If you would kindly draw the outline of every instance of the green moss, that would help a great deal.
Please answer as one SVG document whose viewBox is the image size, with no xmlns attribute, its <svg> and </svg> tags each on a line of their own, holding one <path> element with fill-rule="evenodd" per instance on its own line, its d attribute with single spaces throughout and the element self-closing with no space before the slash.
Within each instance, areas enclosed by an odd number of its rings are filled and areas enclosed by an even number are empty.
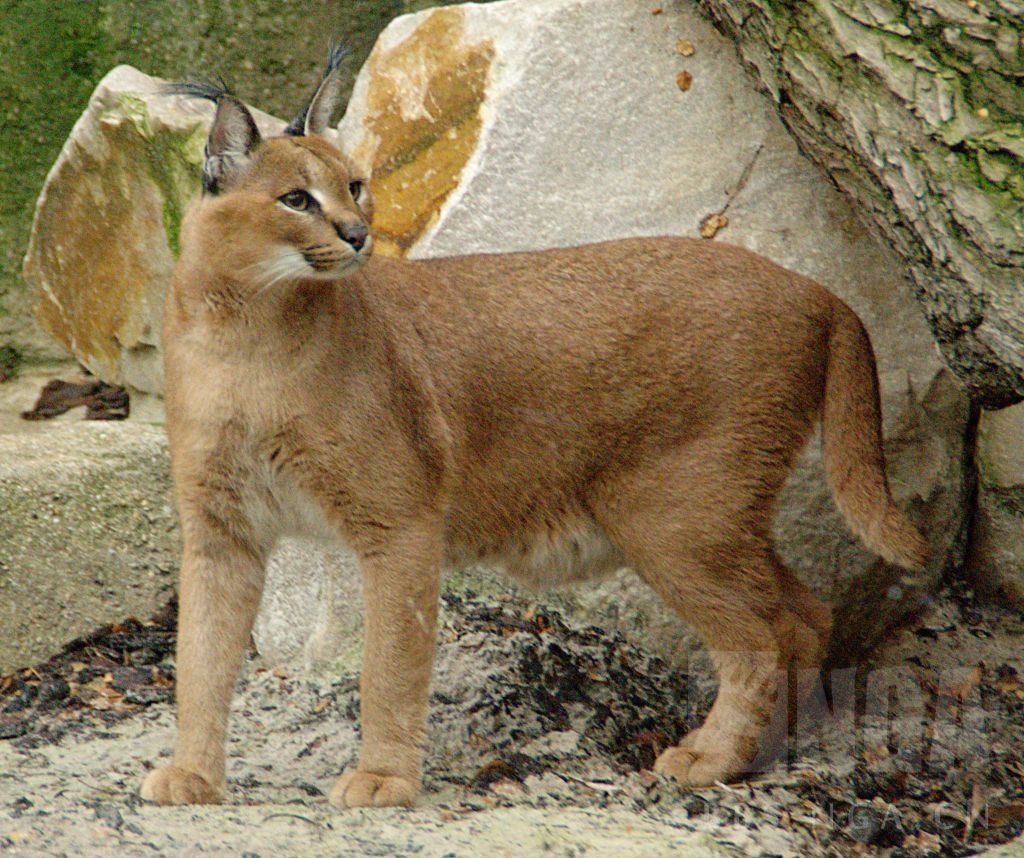
<svg viewBox="0 0 1024 858">
<path fill-rule="evenodd" d="M 4 378 L 9 379 L 15 377 L 18 373 L 24 360 L 23 354 L 21 350 L 11 345 L 0 346 L 0 381 Z"/>
<path fill-rule="evenodd" d="M 0 156 L 0 333 L 15 346 L 22 347 L 33 339 L 26 332 L 27 315 L 21 299 L 24 289 L 19 273 L 36 197 L 47 172 L 96 82 L 103 72 L 110 47 L 102 28 L 98 4 L 78 2 L 39 3 L 34 0 L 8 0 L 0 6 L 0 125 L 4 130 Z"/>
<path fill-rule="evenodd" d="M 200 170 L 202 159 L 202 148 L 205 134 L 202 128 L 197 127 L 191 135 L 179 135 L 165 134 L 147 141 L 146 152 L 151 175 L 161 191 L 164 226 L 170 248 L 176 257 L 179 250 L 180 227 L 185 208 L 189 201 L 200 191 Z"/>
<path fill-rule="evenodd" d="M 198 121 L 191 132 L 184 134 L 164 133 L 154 134 L 146 103 L 142 98 L 128 94 L 119 94 L 116 107 L 105 114 L 115 121 L 127 119 L 141 139 L 150 176 L 159 189 L 162 202 L 162 216 L 169 247 L 176 257 L 180 248 L 179 240 L 181 221 L 188 202 L 199 192 L 205 130 Z"/>
<path fill-rule="evenodd" d="M 950 39 L 950 24 L 934 14 L 926 19 L 905 4 L 900 12 L 904 26 L 881 28 L 860 22 L 865 44 L 873 41 L 883 49 L 888 70 L 886 88 L 892 87 L 910 105 L 917 97 L 917 75 L 932 75 L 944 85 L 953 103 L 953 116 L 935 130 L 943 145 L 941 159 L 932 158 L 925 149 L 919 164 L 925 175 L 944 176 L 942 185 L 959 184 L 982 192 L 996 214 L 994 224 L 1003 236 L 1024 236 L 1024 92 L 1013 70 L 1022 64 L 1002 62 L 991 68 L 975 62 L 974 52 L 992 48 L 961 31 L 959 44 Z M 841 55 L 829 23 L 813 4 L 802 4 L 785 13 L 788 25 L 784 55 L 797 52 L 810 55 L 840 84 L 845 95 L 870 103 L 878 97 L 879 85 L 869 64 Z M 835 143 L 845 136 L 841 121 L 825 143 L 835 158 Z M 828 119 L 819 120 L 827 133 Z M 998 19 L 1000 12 L 990 10 Z"/>
<path fill-rule="evenodd" d="M 149 119 L 146 103 L 141 97 L 126 93 L 122 93 L 117 96 L 117 112 L 134 123 L 141 134 L 147 139 L 151 139 L 153 135 Z M 112 112 L 108 111 L 104 116 Z"/>
<path fill-rule="evenodd" d="M 994 507 L 1002 512 L 1019 518 L 1024 519 L 1024 490 L 1019 488 L 987 487 L 985 491 L 986 500 Z"/>
<path fill-rule="evenodd" d="M 808 32 L 793 26 L 787 33 L 783 48 L 784 53 L 803 54 L 812 55 L 818 63 L 828 69 L 836 80 L 841 80 L 843 67 L 830 52 L 823 47 L 823 43 L 815 38 Z"/>
<path fill-rule="evenodd" d="M 953 157 L 943 159 L 943 171 L 954 184 L 978 189 L 992 208 L 993 216 L 990 227 L 998 228 L 1004 236 L 1018 236 L 1017 246 L 1024 246 L 1024 174 L 1019 160 L 1004 155 L 1001 162 L 1009 172 L 1004 182 L 995 181 L 987 175 L 979 158 L 991 158 L 996 157 L 980 150 L 974 142 L 970 141 L 949 151 Z M 959 236 L 966 242 L 974 241 L 969 235 Z M 955 232 L 955 217 L 951 223 Z"/>
</svg>

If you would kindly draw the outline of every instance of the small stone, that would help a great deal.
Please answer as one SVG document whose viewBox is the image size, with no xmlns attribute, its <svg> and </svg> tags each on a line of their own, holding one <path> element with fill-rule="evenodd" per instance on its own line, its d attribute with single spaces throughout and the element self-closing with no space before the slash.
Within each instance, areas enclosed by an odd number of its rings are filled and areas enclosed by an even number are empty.
<svg viewBox="0 0 1024 858">
<path fill-rule="evenodd" d="M 95 814 L 96 818 L 115 830 L 119 830 L 124 826 L 124 821 L 121 813 L 117 808 L 109 805 L 101 805 L 95 808 Z"/>
<path fill-rule="evenodd" d="M 517 798 L 521 796 L 525 793 L 525 787 L 517 781 L 505 778 L 494 782 L 490 785 L 490 790 L 496 794 L 508 798 Z"/>
<path fill-rule="evenodd" d="M 24 721 L 12 723 L 0 723 L 0 740 L 11 739 L 19 737 L 28 732 L 28 724 Z"/>
<path fill-rule="evenodd" d="M 692 42 L 687 39 L 679 39 L 676 46 L 679 54 L 685 57 L 691 57 L 695 52 L 695 48 Z"/>
<path fill-rule="evenodd" d="M 15 818 L 19 816 L 30 808 L 34 806 L 32 801 L 27 796 L 21 796 L 15 800 L 12 804 L 13 813 L 12 814 Z"/>
<path fill-rule="evenodd" d="M 709 239 L 714 238 L 718 231 L 728 226 L 729 222 L 728 218 L 724 214 L 718 213 L 714 213 L 706 217 L 702 222 L 700 228 L 700 234 L 702 238 Z"/>
<path fill-rule="evenodd" d="M 66 680 L 59 678 L 42 685 L 39 691 L 38 699 L 42 708 L 47 709 L 56 707 L 70 695 L 70 686 Z"/>
<path fill-rule="evenodd" d="M 693 80 L 693 76 L 689 71 L 683 70 L 678 73 L 676 77 L 676 83 L 678 88 L 683 92 L 687 91 L 691 88 Z"/>
<path fill-rule="evenodd" d="M 129 703 L 146 706 L 170 700 L 172 696 L 172 690 L 168 688 L 142 687 L 127 692 L 124 696 L 124 700 Z"/>
<path fill-rule="evenodd" d="M 981 119 L 989 119 L 989 110 L 984 107 L 977 109 L 976 114 Z"/>
<path fill-rule="evenodd" d="M 706 815 L 712 812 L 712 804 L 702 797 L 694 795 L 685 800 L 683 805 L 688 816 L 692 818 Z"/>
<path fill-rule="evenodd" d="M 659 780 L 658 776 L 653 772 L 646 769 L 641 769 L 638 775 L 638 778 L 641 784 L 645 789 L 649 790 L 658 784 Z"/>
</svg>

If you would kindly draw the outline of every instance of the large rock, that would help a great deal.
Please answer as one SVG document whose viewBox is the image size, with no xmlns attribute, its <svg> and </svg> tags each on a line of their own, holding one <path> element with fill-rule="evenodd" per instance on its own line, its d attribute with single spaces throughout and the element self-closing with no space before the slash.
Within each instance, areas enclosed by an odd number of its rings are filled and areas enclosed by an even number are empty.
<svg viewBox="0 0 1024 858">
<path fill-rule="evenodd" d="M 1001 407 L 1024 398 L 1024 210 L 1024 4 L 1017 0 L 990 2 L 943 0 L 909 3 L 822 0 L 812 3 L 774 3 L 767 0 L 701 0 L 701 4 L 735 40 L 741 55 L 776 102 L 786 124 L 806 151 L 875 223 L 906 260 L 934 332 L 948 361 L 986 407 Z"/>
<path fill-rule="evenodd" d="M 345 549 L 305 539 L 285 539 L 279 543 L 268 565 L 263 601 L 253 631 L 254 642 L 260 654 L 270 663 L 290 662 L 335 672 L 343 664 L 358 664 L 362 649 L 362 606 L 361 583 L 357 558 Z"/>
<path fill-rule="evenodd" d="M 207 102 L 159 94 L 161 82 L 127 66 L 118 66 L 101 80 L 50 172 L 39 199 L 23 272 L 34 292 L 35 314 L 39 324 L 97 376 L 139 394 L 159 394 L 163 385 L 159 343 L 164 296 L 178 246 L 178 232 L 185 207 L 199 190 L 199 171 L 212 106 Z M 257 122 L 265 133 L 277 133 L 284 123 L 256 111 Z"/>
<path fill-rule="evenodd" d="M 889 472 L 896 497 L 925 528 L 938 553 L 928 584 L 935 584 L 940 569 L 960 563 L 965 542 L 964 435 L 969 413 L 967 398 L 937 355 L 927 326 L 904 279 L 906 270 L 894 253 L 865 229 L 856 212 L 797 150 L 768 100 L 756 91 L 737 61 L 733 47 L 707 24 L 690 4 L 675 4 L 661 12 L 608 0 L 519 0 L 515 2 L 451 7 L 397 19 L 384 31 L 361 73 L 339 132 L 352 158 L 373 172 L 377 207 L 375 226 L 384 250 L 419 257 L 571 245 L 613 237 L 658 234 L 698 235 L 709 215 L 724 214 L 729 224 L 712 239 L 741 244 L 821 281 L 851 304 L 868 325 L 877 351 L 883 391 Z M 873 605 L 867 613 L 885 627 L 917 604 L 899 594 L 842 524 L 823 481 L 818 450 L 812 447 L 782 498 L 777 536 L 784 557 L 826 595 L 845 594 L 847 612 Z M 603 599 L 581 594 L 596 612 L 617 606 L 619 617 L 630 585 L 622 578 L 605 586 Z M 672 637 L 674 622 L 654 608 L 644 616 Z"/>
<path fill-rule="evenodd" d="M 979 421 L 976 457 L 978 482 L 977 507 L 969 561 L 973 579 L 980 590 L 1019 609 L 1024 609 L 1024 405 L 1018 405 L 996 412 L 983 412 Z"/>
</svg>

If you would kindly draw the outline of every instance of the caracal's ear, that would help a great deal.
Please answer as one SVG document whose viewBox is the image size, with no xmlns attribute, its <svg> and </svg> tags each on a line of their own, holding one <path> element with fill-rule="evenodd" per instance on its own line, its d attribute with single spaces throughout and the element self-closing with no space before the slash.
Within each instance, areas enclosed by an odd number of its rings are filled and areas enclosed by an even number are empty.
<svg viewBox="0 0 1024 858">
<path fill-rule="evenodd" d="M 284 134 L 292 136 L 302 136 L 310 134 L 322 134 L 329 127 L 330 119 L 339 103 L 342 87 L 340 64 L 349 52 L 347 48 L 335 42 L 330 46 L 327 66 L 320 84 L 308 102 L 284 130 Z"/>
<path fill-rule="evenodd" d="M 174 83 L 163 88 L 164 93 L 204 98 L 216 103 L 217 107 L 206 144 L 202 176 L 203 191 L 216 194 L 243 172 L 249 164 L 251 153 L 261 143 L 262 139 L 252 115 L 242 102 L 228 91 L 223 83 Z"/>
<path fill-rule="evenodd" d="M 217 109 L 207 142 L 203 170 L 204 188 L 209 181 L 209 191 L 215 193 L 248 167 L 251 153 L 262 140 L 254 120 L 247 108 L 235 96 L 226 95 L 217 102 Z"/>
</svg>

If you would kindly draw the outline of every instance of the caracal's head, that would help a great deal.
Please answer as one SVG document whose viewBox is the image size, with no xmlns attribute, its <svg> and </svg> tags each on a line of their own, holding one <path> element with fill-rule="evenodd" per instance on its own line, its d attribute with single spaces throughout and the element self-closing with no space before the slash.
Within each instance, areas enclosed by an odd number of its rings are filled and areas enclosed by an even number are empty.
<svg viewBox="0 0 1024 858">
<path fill-rule="evenodd" d="M 289 281 L 304 279 L 335 279 L 353 273 L 371 256 L 373 242 L 368 230 L 373 204 L 366 178 L 353 172 L 349 161 L 324 135 L 340 93 L 339 64 L 345 53 L 337 48 L 332 49 L 327 71 L 316 92 L 280 136 L 263 139 L 249 110 L 224 88 L 207 84 L 175 84 L 171 92 L 208 98 L 218 104 L 205 149 L 201 211 L 208 230 L 216 232 L 220 253 L 233 255 L 235 268 L 262 292 Z"/>
</svg>

